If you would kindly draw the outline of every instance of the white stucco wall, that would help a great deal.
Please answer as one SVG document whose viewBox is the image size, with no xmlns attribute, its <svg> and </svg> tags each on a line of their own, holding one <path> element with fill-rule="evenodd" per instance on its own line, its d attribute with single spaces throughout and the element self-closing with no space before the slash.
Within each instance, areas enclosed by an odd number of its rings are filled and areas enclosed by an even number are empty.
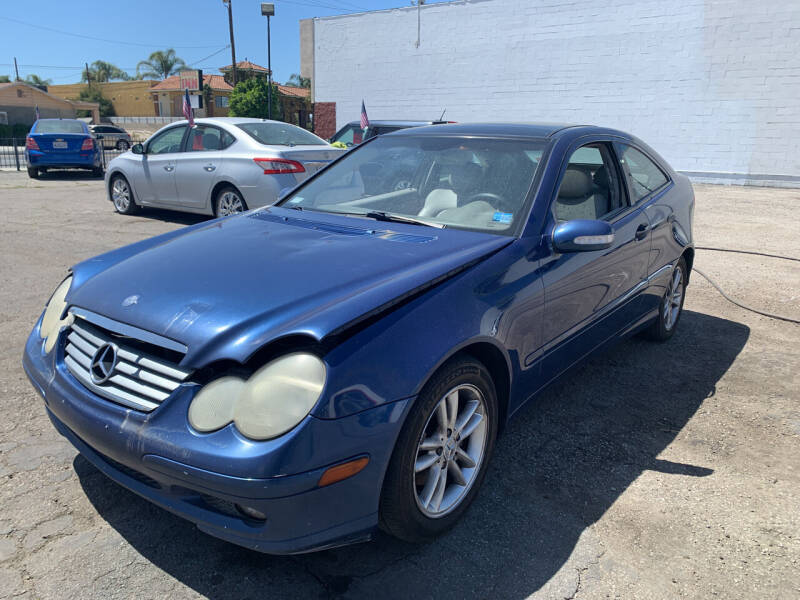
<svg viewBox="0 0 800 600">
<path fill-rule="evenodd" d="M 677 169 L 731 182 L 800 185 L 800 0 L 469 0 L 421 6 L 420 47 L 416 47 L 418 10 L 414 7 L 314 19 L 314 100 L 337 102 L 337 125 L 359 118 L 362 97 L 371 118 L 433 119 L 447 108 L 446 118 L 459 121 L 537 121 L 600 124 L 629 131 L 651 144 Z"/>
</svg>

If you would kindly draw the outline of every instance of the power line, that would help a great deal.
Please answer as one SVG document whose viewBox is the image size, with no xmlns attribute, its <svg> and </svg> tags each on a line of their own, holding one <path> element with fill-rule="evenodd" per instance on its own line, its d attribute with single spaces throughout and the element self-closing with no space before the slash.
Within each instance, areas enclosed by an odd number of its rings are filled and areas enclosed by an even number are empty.
<svg viewBox="0 0 800 600">
<path fill-rule="evenodd" d="M 205 61 L 206 60 L 213 57 L 230 48 L 230 44 L 228 44 L 218 50 L 210 55 L 205 57 L 201 59 L 188 64 L 188 66 L 193 66 Z"/>
<path fill-rule="evenodd" d="M 151 48 L 160 46 L 165 47 L 169 47 L 177 49 L 205 49 L 215 47 L 217 45 L 191 46 L 172 46 L 168 44 L 150 44 L 107 39 L 75 33 L 35 24 L 8 17 L 0 16 L 0 20 L 3 20 L 42 30 L 48 31 L 78 38 L 104 42 L 114 44 Z"/>
</svg>

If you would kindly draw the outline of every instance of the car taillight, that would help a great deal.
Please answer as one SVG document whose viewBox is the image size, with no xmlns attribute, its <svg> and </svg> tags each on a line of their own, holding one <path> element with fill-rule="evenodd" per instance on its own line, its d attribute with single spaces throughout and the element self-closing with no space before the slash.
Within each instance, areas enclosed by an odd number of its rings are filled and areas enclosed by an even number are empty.
<svg viewBox="0 0 800 600">
<path fill-rule="evenodd" d="M 81 147 L 81 151 L 89 151 L 94 149 L 94 142 L 92 138 L 86 138 L 83 142 Z"/>
<path fill-rule="evenodd" d="M 279 174 L 300 173 L 305 172 L 304 166 L 300 163 L 296 161 L 280 158 L 254 158 L 253 160 L 262 168 L 264 174 Z"/>
<path fill-rule="evenodd" d="M 31 150 L 39 150 L 39 147 L 37 142 L 31 137 L 26 137 L 26 149 Z"/>
</svg>

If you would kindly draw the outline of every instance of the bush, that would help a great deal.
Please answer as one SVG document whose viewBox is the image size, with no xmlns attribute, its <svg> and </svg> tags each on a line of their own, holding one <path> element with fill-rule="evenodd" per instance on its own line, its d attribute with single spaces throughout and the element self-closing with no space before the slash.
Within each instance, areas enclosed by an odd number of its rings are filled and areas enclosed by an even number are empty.
<svg viewBox="0 0 800 600">
<path fill-rule="evenodd" d="M 0 138 L 25 138 L 30 130 L 32 123 L 30 124 L 20 124 L 8 125 L 0 124 Z"/>
<path fill-rule="evenodd" d="M 100 105 L 99 109 L 101 117 L 110 116 L 115 116 L 115 112 L 111 101 L 104 97 L 100 88 L 90 85 L 80 91 L 78 98 L 81 101 L 96 102 Z M 77 117 L 86 117 L 91 116 L 91 112 L 87 110 L 77 110 Z"/>
<path fill-rule="evenodd" d="M 236 84 L 229 98 L 229 116 L 260 118 L 267 118 L 268 114 L 267 106 L 269 85 L 265 78 L 252 78 Z M 273 82 L 272 87 L 272 119 L 281 121 L 281 105 L 277 86 Z"/>
</svg>

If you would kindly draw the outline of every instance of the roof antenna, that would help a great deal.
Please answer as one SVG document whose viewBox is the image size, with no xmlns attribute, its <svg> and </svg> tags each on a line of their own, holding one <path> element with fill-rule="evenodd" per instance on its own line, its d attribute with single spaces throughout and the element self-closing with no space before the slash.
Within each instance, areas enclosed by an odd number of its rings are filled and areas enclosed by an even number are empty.
<svg viewBox="0 0 800 600">
<path fill-rule="evenodd" d="M 442 113 L 439 119 L 439 121 L 442 121 L 444 118 L 446 112 L 446 108 L 445 108 Z"/>
</svg>

